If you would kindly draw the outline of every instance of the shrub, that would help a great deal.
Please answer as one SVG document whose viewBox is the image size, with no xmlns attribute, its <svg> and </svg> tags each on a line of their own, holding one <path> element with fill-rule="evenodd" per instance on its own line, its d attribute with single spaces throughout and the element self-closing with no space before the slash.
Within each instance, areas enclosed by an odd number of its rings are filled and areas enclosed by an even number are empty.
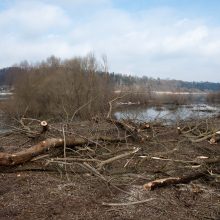
<svg viewBox="0 0 220 220">
<path fill-rule="evenodd" d="M 15 90 L 15 94 L 12 100 L 9 100 L 5 108 L 8 113 L 19 117 L 24 114 L 30 117 L 52 117 L 58 119 L 65 119 L 70 120 L 74 115 L 76 118 L 87 119 L 95 115 L 104 113 L 108 107 L 108 100 L 111 99 L 113 89 L 112 88 L 107 72 L 102 72 L 102 68 L 93 55 L 89 55 L 83 58 L 79 57 L 68 60 L 61 61 L 61 60 L 52 56 L 46 60 L 37 65 L 30 66 L 32 65 L 19 66 L 22 70 L 16 78 L 14 85 Z"/>
</svg>

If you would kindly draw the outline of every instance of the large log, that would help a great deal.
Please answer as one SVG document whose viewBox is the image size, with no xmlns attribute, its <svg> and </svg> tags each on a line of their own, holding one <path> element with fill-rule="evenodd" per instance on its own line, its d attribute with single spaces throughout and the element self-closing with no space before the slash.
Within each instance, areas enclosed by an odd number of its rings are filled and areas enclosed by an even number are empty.
<svg viewBox="0 0 220 220">
<path fill-rule="evenodd" d="M 26 162 L 31 160 L 33 158 L 48 151 L 52 148 L 61 147 L 64 145 L 64 141 L 63 139 L 55 138 L 50 138 L 52 139 L 47 139 L 29 148 L 19 152 L 15 153 L 0 153 L 0 166 L 9 166 L 18 165 Z M 73 146 L 86 144 L 88 142 L 86 139 L 80 138 L 74 138 L 70 139 L 67 139 L 66 141 L 66 145 L 69 146 Z"/>
<path fill-rule="evenodd" d="M 207 175 L 208 172 L 205 170 L 201 172 L 198 172 L 181 177 L 171 177 L 160 179 L 155 180 L 144 184 L 143 188 L 146 190 L 154 190 L 154 189 L 166 186 L 180 184 L 185 184 L 197 179 L 198 179 Z"/>
<path fill-rule="evenodd" d="M 53 148 L 62 147 L 64 147 L 64 139 L 60 138 L 50 138 L 22 151 L 15 153 L 0 153 L 0 166 L 9 166 L 18 165 L 26 162 L 39 155 L 43 154 Z M 100 137 L 96 137 L 89 139 L 80 137 L 74 138 L 76 137 L 70 137 L 66 138 L 65 143 L 66 147 L 83 146 L 81 145 L 90 144 L 94 144 L 98 143 L 96 141 L 117 142 L 123 142 L 125 138 L 113 138 L 102 136 Z"/>
</svg>

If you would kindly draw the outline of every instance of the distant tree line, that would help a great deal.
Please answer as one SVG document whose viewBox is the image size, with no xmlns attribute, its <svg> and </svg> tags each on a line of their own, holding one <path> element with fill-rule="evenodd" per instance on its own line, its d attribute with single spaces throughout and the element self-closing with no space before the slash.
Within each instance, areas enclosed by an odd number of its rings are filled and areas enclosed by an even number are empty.
<svg viewBox="0 0 220 220">
<path fill-rule="evenodd" d="M 168 91 L 172 90 L 175 91 L 179 90 L 182 91 L 186 90 L 189 91 L 196 91 L 194 90 L 203 91 L 213 91 L 215 92 L 220 91 L 220 83 L 216 82 L 217 83 L 211 82 L 190 82 L 178 80 L 163 79 L 144 76 L 142 77 L 127 75 L 116 73 L 112 72 L 114 73 L 108 73 L 108 76 L 111 81 L 112 84 L 117 88 L 129 86 L 145 86 L 153 90 Z M 20 64 L 15 67 L 12 67 L 0 69 L 0 85 L 13 85 L 16 80 L 16 79 L 23 68 L 28 65 L 29 65 L 26 60 Z M 96 72 L 101 75 L 107 72 L 106 70 L 103 72 L 104 69 L 100 69 Z M 60 59 L 53 57 L 56 59 L 60 60 Z"/>
<path fill-rule="evenodd" d="M 181 81 L 180 83 L 180 87 L 182 87 L 190 89 L 197 89 L 203 91 L 220 91 L 220 83 L 206 82 L 185 82 Z"/>
<path fill-rule="evenodd" d="M 145 85 L 149 87 L 154 90 L 168 91 L 173 90 L 173 91 L 182 90 L 186 90 L 190 91 L 194 90 L 205 91 L 220 91 L 220 83 L 216 82 L 217 83 L 211 82 L 186 82 L 188 81 L 175 80 L 155 78 L 145 76 L 141 77 L 133 76 L 127 76 L 127 75 L 111 73 L 110 76 L 111 80 L 113 81 L 115 85 L 120 86 L 142 85 Z"/>
</svg>

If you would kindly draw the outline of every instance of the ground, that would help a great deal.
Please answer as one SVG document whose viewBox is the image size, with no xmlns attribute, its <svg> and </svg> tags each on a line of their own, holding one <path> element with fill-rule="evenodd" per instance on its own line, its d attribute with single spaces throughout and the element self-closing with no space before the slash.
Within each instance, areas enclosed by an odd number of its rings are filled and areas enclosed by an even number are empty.
<svg viewBox="0 0 220 220">
<path fill-rule="evenodd" d="M 0 167 L 0 219 L 6 220 L 41 219 L 136 219 L 180 219 L 185 220 L 190 219 L 220 219 L 220 187 L 219 176 L 220 170 L 219 163 L 207 166 L 207 170 L 215 175 L 209 175 L 186 184 L 181 184 L 158 188 L 152 191 L 144 190 L 142 185 L 154 179 L 176 176 L 181 176 L 199 170 L 198 164 L 187 163 L 200 156 L 206 156 L 210 158 L 216 158 L 220 152 L 220 143 L 212 145 L 206 140 L 194 144 L 187 138 L 177 134 L 175 125 L 163 126 L 155 123 L 150 130 L 142 133 L 149 135 L 149 140 L 139 142 L 127 139 L 126 143 L 102 143 L 104 150 L 100 150 L 97 146 L 91 146 L 90 150 L 96 149 L 94 158 L 106 159 L 108 154 L 115 155 L 136 146 L 140 148 L 139 153 L 127 158 L 123 158 L 107 165 L 100 173 L 115 186 L 120 187 L 120 191 L 92 173 L 76 164 L 72 164 L 65 169 L 65 165 L 59 163 L 53 164 L 47 162 L 52 157 L 56 158 L 61 152 L 49 152 L 48 157 L 33 161 L 14 167 Z M 66 126 L 66 131 L 89 137 L 99 134 L 112 137 L 125 135 L 122 130 L 106 122 L 80 122 Z M 25 133 L 14 131 L 10 134 L 1 136 L 1 152 L 15 152 L 33 145 L 47 137 L 29 138 Z M 46 137 L 62 136 L 62 125 L 51 126 L 51 130 Z M 127 203 L 127 206 L 107 206 L 102 203 Z M 153 200 L 141 204 L 131 205 L 130 202 L 149 199 Z M 151 156 L 167 159 L 172 157 L 172 160 L 160 160 L 152 159 Z M 75 152 L 69 152 L 68 157 L 76 157 Z M 82 153 L 83 158 L 91 154 Z M 94 163 L 89 164 L 95 167 Z"/>
</svg>

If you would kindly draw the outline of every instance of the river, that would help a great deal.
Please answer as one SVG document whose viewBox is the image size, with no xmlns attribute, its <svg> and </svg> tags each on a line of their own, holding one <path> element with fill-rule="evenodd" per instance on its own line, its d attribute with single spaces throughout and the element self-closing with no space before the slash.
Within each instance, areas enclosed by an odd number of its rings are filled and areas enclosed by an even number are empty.
<svg viewBox="0 0 220 220">
<path fill-rule="evenodd" d="M 137 106 L 129 107 L 125 108 L 125 110 L 121 110 L 116 112 L 115 115 L 117 119 L 124 119 L 128 118 L 140 121 L 144 121 L 163 120 L 169 122 L 175 122 L 180 120 L 184 120 L 195 119 L 211 117 L 220 115 L 220 107 L 219 105 L 197 104 L 193 104 L 189 105 L 182 105 L 178 106 L 172 105 L 165 105 L 158 107 L 154 106 L 148 107 L 141 107 Z"/>
</svg>

